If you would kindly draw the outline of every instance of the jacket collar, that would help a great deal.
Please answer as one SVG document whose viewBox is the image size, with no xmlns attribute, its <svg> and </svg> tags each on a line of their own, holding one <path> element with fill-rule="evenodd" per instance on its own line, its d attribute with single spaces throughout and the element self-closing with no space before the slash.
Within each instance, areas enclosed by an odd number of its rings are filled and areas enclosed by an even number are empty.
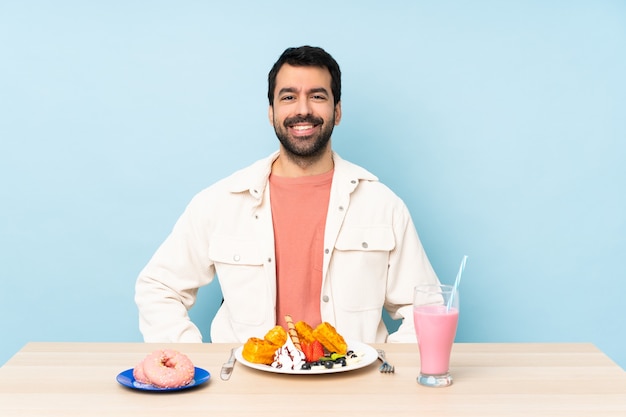
<svg viewBox="0 0 626 417">
<path fill-rule="evenodd" d="M 277 151 L 267 157 L 258 161 L 247 167 L 232 174 L 230 181 L 229 190 L 234 193 L 249 192 L 254 196 L 259 198 L 263 195 L 268 183 L 270 173 L 273 162 L 278 158 L 279 152 Z M 341 181 L 346 180 L 351 181 L 355 184 L 362 180 L 369 181 L 378 181 L 377 177 L 365 169 L 341 158 L 337 153 L 333 151 L 334 168 L 335 172 L 333 182 L 337 179 Z"/>
</svg>

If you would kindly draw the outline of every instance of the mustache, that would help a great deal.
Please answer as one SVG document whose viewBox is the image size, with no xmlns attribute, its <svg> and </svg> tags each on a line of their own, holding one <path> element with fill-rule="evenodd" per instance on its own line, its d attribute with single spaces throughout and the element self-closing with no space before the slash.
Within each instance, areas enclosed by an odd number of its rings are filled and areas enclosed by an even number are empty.
<svg viewBox="0 0 626 417">
<path fill-rule="evenodd" d="M 304 116 L 295 116 L 290 118 L 286 118 L 282 124 L 286 127 L 296 124 L 301 123 L 308 123 L 312 124 L 317 125 L 323 124 L 323 119 L 312 115 L 308 115 Z"/>
</svg>

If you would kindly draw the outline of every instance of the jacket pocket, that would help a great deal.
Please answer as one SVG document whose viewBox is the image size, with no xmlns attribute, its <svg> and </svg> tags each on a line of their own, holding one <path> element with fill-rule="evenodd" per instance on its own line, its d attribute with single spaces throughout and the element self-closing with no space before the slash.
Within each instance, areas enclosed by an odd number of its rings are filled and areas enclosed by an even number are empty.
<svg viewBox="0 0 626 417">
<path fill-rule="evenodd" d="M 329 273 L 333 296 L 337 306 L 348 311 L 362 311 L 382 308 L 385 298 L 389 254 L 395 247 L 395 239 L 392 227 L 385 225 L 367 225 L 343 228 L 337 239 L 333 253 Z"/>
<path fill-rule="evenodd" d="M 342 230 L 338 237 L 335 247 L 337 250 L 348 251 L 383 251 L 390 252 L 395 246 L 395 241 L 392 228 L 388 226 L 363 226 L 361 227 L 351 227 Z"/>
<path fill-rule="evenodd" d="M 257 241 L 237 237 L 225 236 L 212 236 L 209 248 L 209 256 L 214 264 L 226 306 L 233 321 L 240 324 L 249 325 L 259 325 L 265 317 L 272 299 L 265 273 L 261 247 Z"/>
</svg>

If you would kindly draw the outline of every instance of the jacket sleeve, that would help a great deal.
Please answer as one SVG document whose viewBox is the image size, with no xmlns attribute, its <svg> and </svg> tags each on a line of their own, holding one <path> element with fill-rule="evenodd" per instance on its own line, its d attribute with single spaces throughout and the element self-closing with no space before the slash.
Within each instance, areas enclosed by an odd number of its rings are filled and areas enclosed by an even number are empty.
<svg viewBox="0 0 626 417">
<path fill-rule="evenodd" d="M 396 212 L 394 222 L 394 232 L 396 236 L 396 245 L 390 256 L 387 284 L 387 293 L 385 303 L 385 307 L 393 320 L 402 319 L 401 325 L 396 332 L 390 334 L 387 339 L 388 342 L 417 342 L 413 322 L 413 290 L 416 285 L 438 283 L 438 279 L 428 259 L 406 206 L 402 203 L 400 208 Z"/>
<path fill-rule="evenodd" d="M 171 233 L 157 250 L 151 259 L 138 276 L 135 288 L 135 299 L 139 312 L 139 327 L 145 342 L 202 342 L 202 334 L 189 318 L 188 311 L 195 302 L 198 288 L 211 282 L 215 274 L 215 270 L 208 257 L 208 242 L 205 216 L 200 215 L 202 205 L 196 195 L 176 223 Z"/>
</svg>

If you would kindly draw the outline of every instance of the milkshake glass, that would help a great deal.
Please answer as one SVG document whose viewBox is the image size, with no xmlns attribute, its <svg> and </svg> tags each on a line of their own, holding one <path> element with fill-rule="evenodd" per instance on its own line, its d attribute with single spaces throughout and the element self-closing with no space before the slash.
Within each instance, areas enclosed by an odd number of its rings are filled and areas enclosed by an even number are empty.
<svg viewBox="0 0 626 417">
<path fill-rule="evenodd" d="M 448 285 L 422 285 L 415 287 L 413 308 L 415 329 L 417 337 L 420 355 L 420 373 L 417 379 L 419 384 L 431 387 L 444 387 L 452 384 L 452 378 L 449 372 L 450 355 L 457 329 L 459 313 L 459 304 L 458 289 Z"/>
</svg>

